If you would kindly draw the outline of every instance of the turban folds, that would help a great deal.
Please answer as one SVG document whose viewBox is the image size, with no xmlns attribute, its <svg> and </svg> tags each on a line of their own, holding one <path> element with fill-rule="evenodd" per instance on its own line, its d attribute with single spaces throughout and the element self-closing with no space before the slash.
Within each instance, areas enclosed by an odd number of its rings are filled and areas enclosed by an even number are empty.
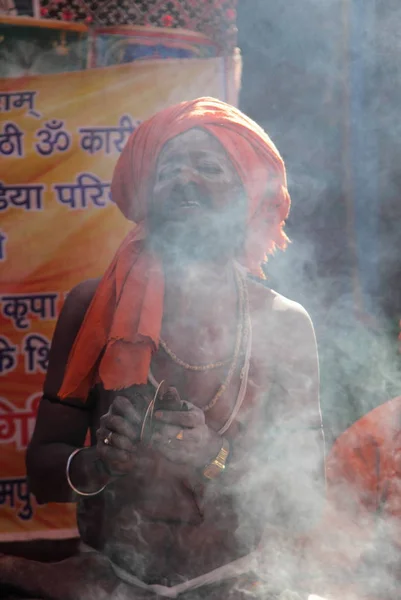
<svg viewBox="0 0 401 600">
<path fill-rule="evenodd" d="M 75 397 L 85 400 L 91 387 L 100 380 L 106 389 L 122 389 L 132 385 L 146 383 L 152 354 L 158 345 L 163 313 L 164 281 L 161 263 L 145 246 L 147 211 L 152 193 L 158 157 L 165 144 L 174 137 L 191 129 L 200 128 L 214 136 L 221 143 L 238 174 L 247 198 L 246 240 L 243 257 L 238 258 L 250 272 L 258 274 L 264 257 L 276 247 L 285 248 L 287 241 L 283 228 L 290 206 L 284 163 L 278 151 L 264 130 L 237 109 L 213 98 L 201 98 L 164 109 L 140 125 L 132 134 L 119 158 L 113 176 L 111 190 L 113 199 L 127 219 L 134 221 L 136 226 L 123 242 L 102 279 L 87 312 L 70 354 L 62 386 L 59 393 L 61 397 Z"/>
</svg>

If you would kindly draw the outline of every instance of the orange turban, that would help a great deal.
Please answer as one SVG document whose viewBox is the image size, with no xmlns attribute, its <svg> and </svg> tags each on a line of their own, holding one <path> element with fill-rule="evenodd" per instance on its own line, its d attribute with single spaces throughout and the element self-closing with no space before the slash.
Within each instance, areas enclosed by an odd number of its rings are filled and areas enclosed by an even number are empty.
<svg viewBox="0 0 401 600">
<path fill-rule="evenodd" d="M 163 310 L 164 282 L 161 262 L 144 247 L 148 202 L 151 197 L 157 161 L 163 146 L 175 136 L 194 128 L 201 128 L 217 138 L 226 151 L 242 182 L 248 200 L 246 245 L 242 262 L 249 271 L 258 274 L 264 257 L 276 247 L 285 248 L 288 240 L 282 229 L 290 207 L 284 163 L 275 146 L 263 129 L 237 109 L 213 98 L 201 98 L 167 108 L 141 124 L 130 137 L 116 165 L 111 186 L 113 200 L 127 218 L 137 224 L 131 233 L 126 237 L 101 281 L 87 312 L 70 354 L 62 386 L 59 393 L 61 397 L 77 397 L 85 400 L 91 387 L 100 380 L 106 389 L 122 389 L 132 385 L 146 383 L 152 354 L 158 346 Z"/>
</svg>

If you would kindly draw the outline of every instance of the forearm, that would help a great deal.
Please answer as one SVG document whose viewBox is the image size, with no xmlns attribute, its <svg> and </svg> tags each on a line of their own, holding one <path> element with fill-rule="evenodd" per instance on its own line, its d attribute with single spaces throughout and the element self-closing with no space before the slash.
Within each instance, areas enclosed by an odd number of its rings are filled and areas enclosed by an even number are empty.
<svg viewBox="0 0 401 600">
<path fill-rule="evenodd" d="M 62 443 L 50 443 L 30 446 L 28 450 L 26 460 L 30 489 L 40 503 L 57 502 L 72 502 L 77 499 L 68 482 L 66 475 L 66 468 L 69 457 L 76 447 Z M 109 483 L 112 479 L 107 473 L 98 458 L 95 447 L 90 447 L 76 454 L 71 461 L 69 472 L 71 481 L 78 490 L 85 492 L 95 492 Z"/>
</svg>

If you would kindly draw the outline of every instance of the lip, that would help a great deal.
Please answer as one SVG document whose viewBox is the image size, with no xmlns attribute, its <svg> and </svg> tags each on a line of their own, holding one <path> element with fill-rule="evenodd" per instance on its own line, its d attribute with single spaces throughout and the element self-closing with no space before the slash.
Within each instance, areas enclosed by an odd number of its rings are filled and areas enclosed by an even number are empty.
<svg viewBox="0 0 401 600">
<path fill-rule="evenodd" d="M 164 220 L 172 222 L 183 222 L 189 220 L 198 219 L 203 212 L 202 208 L 200 204 L 191 204 L 183 203 L 170 207 L 169 210 L 165 213 Z"/>
<path fill-rule="evenodd" d="M 191 202 L 184 201 L 186 202 L 182 202 L 179 204 L 179 208 L 188 209 L 197 209 L 201 208 L 201 204 L 195 201 L 189 201 Z"/>
</svg>

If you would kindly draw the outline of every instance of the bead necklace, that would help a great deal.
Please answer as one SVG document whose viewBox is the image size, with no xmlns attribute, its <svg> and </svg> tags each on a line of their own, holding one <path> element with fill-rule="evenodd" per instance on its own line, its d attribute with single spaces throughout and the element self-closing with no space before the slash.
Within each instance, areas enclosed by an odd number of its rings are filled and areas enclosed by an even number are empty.
<svg viewBox="0 0 401 600">
<path fill-rule="evenodd" d="M 211 410 L 215 405 L 219 399 L 229 386 L 235 371 L 241 351 L 247 316 L 246 312 L 247 308 L 246 296 L 247 294 L 245 279 L 241 276 L 240 272 L 236 269 L 236 279 L 238 283 L 239 299 L 239 309 L 240 315 L 237 333 L 237 337 L 235 346 L 233 359 L 226 377 L 213 398 L 203 409 L 204 412 Z"/>
<path fill-rule="evenodd" d="M 230 384 L 236 368 L 241 351 L 241 347 L 244 341 L 249 334 L 247 330 L 247 326 L 249 322 L 249 309 L 246 282 L 245 278 L 239 270 L 235 268 L 235 275 L 239 296 L 239 311 L 240 315 L 237 329 L 237 333 L 234 353 L 229 370 L 225 379 L 211 400 L 206 406 L 202 407 L 203 412 L 207 412 L 213 408 L 219 399 L 226 390 Z M 157 386 L 157 382 L 150 370 L 149 372 L 149 379 L 152 384 Z"/>
<path fill-rule="evenodd" d="M 166 342 L 160 337 L 159 339 L 160 345 L 168 356 L 178 365 L 188 370 L 199 372 L 203 372 L 216 369 L 226 365 L 233 361 L 235 354 L 227 359 L 204 365 L 192 365 L 184 361 L 175 354 L 172 349 L 170 349 Z M 235 280 L 239 297 L 239 318 L 238 320 L 235 349 L 240 338 L 243 325 L 244 316 L 243 311 L 243 299 L 242 290 L 243 286 L 237 269 L 235 269 Z"/>
<path fill-rule="evenodd" d="M 199 372 L 203 372 L 219 368 L 228 364 L 232 361 L 232 357 L 229 358 L 222 361 L 220 361 L 203 365 L 192 365 L 184 361 L 177 356 L 169 347 L 165 341 L 161 338 L 159 338 L 160 345 L 163 349 L 166 354 L 177 364 L 182 367 L 188 370 Z"/>
</svg>

